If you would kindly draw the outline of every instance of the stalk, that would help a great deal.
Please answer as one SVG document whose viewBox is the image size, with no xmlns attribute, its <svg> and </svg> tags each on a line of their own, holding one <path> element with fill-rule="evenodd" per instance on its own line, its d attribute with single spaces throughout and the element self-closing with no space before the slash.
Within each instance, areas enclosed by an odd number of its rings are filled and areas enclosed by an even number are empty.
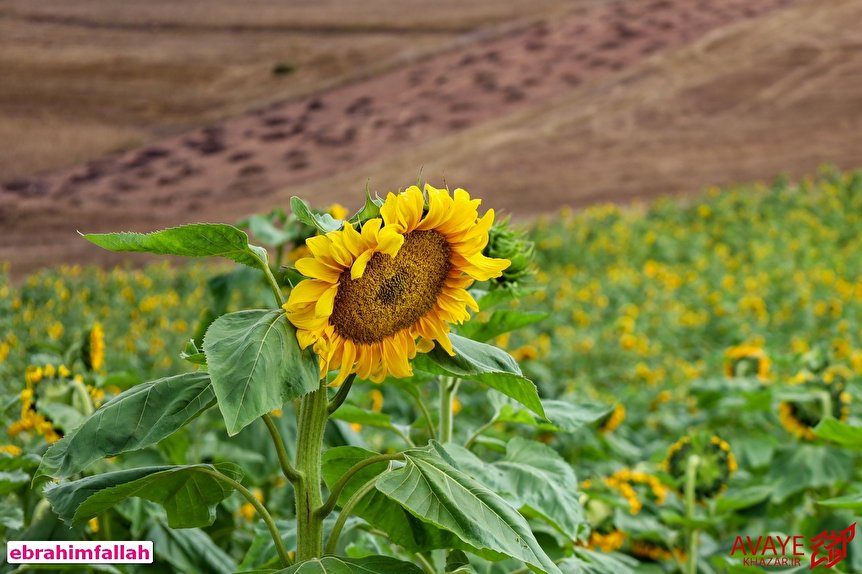
<svg viewBox="0 0 862 574">
<path fill-rule="evenodd" d="M 323 504 L 321 486 L 321 457 L 324 432 L 328 416 L 328 402 L 326 380 L 322 379 L 318 390 L 304 396 L 300 402 L 297 425 L 296 467 L 301 478 L 296 484 L 297 548 L 297 562 L 321 557 L 323 553 L 323 518 L 316 513 Z"/>
<path fill-rule="evenodd" d="M 445 377 L 441 379 L 440 404 L 440 410 L 439 441 L 444 444 L 452 441 L 453 425 L 453 420 L 452 403 L 460 383 L 459 379 L 452 377 Z"/>
<path fill-rule="evenodd" d="M 287 480 L 294 484 L 300 480 L 300 474 L 290 465 L 289 458 L 286 451 L 282 437 L 275 423 L 269 414 L 264 414 L 262 418 L 269 432 L 273 442 L 282 471 Z"/>
<path fill-rule="evenodd" d="M 687 459 L 685 479 L 685 497 L 686 515 L 689 520 L 693 520 L 695 516 L 695 493 L 697 472 L 697 468 L 700 462 L 700 458 L 696 455 L 692 455 Z M 699 538 L 699 529 L 690 526 L 688 574 L 697 574 L 697 557 Z"/>
</svg>

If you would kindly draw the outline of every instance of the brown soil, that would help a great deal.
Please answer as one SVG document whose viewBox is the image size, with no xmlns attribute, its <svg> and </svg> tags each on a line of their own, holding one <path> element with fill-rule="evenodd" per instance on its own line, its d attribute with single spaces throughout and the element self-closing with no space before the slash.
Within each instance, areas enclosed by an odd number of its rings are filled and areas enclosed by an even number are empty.
<svg viewBox="0 0 862 574">
<path fill-rule="evenodd" d="M 0 188 L 1 260 L 11 260 L 16 275 L 53 262 L 117 261 L 76 236 L 73 231 L 148 230 L 190 221 L 227 221 L 283 203 L 296 192 L 319 206 L 335 200 L 355 205 L 368 177 L 380 192 L 414 182 L 419 169 L 432 182 L 464 186 L 519 215 L 530 215 L 568 204 L 647 197 L 666 192 L 694 191 L 704 185 L 809 171 L 822 161 L 853 165 L 858 142 L 862 60 L 855 23 L 862 17 L 862 7 L 850 0 L 821 3 L 785 0 L 636 0 L 591 6 L 490 39 L 474 41 L 422 61 L 313 95 L 270 105 L 251 113 L 69 169 L 4 182 Z"/>
</svg>

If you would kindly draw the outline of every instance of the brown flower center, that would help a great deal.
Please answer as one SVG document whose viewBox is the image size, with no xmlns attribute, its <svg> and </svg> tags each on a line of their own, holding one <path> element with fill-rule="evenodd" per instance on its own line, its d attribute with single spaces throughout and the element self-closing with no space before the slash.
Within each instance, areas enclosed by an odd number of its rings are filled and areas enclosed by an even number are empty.
<svg viewBox="0 0 862 574">
<path fill-rule="evenodd" d="M 356 343 L 367 344 L 378 342 L 413 324 L 424 315 L 433 309 L 450 269 L 450 248 L 444 236 L 435 231 L 415 231 L 405 235 L 404 243 L 395 257 L 376 252 L 371 258 L 361 279 L 351 279 L 349 269 L 342 273 L 330 321 L 340 335 Z"/>
</svg>

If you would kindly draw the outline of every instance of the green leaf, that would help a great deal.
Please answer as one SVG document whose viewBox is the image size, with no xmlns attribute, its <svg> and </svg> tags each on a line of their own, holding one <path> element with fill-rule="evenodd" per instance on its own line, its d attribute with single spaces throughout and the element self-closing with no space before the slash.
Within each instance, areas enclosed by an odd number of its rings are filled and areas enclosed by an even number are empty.
<svg viewBox="0 0 862 574">
<path fill-rule="evenodd" d="M 542 417 L 545 415 L 536 387 L 529 379 L 525 378 L 515 360 L 504 351 L 496 347 L 453 334 L 449 334 L 455 356 L 451 356 L 438 344 L 429 353 L 417 355 L 414 365 L 417 369 L 434 374 L 448 375 L 480 382 L 514 399 Z"/>
<path fill-rule="evenodd" d="M 267 245 L 274 247 L 284 244 L 292 239 L 292 234 L 286 230 L 276 227 L 270 218 L 266 216 L 258 214 L 254 214 L 248 218 L 246 222 L 250 231 L 255 238 Z"/>
<path fill-rule="evenodd" d="M 63 403 L 44 401 L 40 401 L 38 407 L 40 412 L 50 419 L 55 428 L 68 432 L 79 426 L 85 417 L 82 413 L 72 406 Z"/>
<path fill-rule="evenodd" d="M 568 558 L 562 561 L 559 566 L 561 571 L 565 574 L 634 574 L 639 562 L 628 556 L 620 554 L 607 554 L 577 547 L 574 557 Z"/>
<path fill-rule="evenodd" d="M 322 474 L 327 487 L 331 489 L 346 472 L 356 464 L 377 454 L 377 453 L 358 447 L 350 446 L 342 446 L 329 449 L 323 455 Z M 387 460 L 367 466 L 356 474 L 342 493 L 339 502 L 343 503 L 362 485 L 374 477 L 385 471 L 390 464 Z"/>
<path fill-rule="evenodd" d="M 852 479 L 854 466 L 850 453 L 825 446 L 804 444 L 787 451 L 773 463 L 767 476 L 773 483 L 772 501 L 780 503 L 795 493 L 810 488 L 834 487 Z"/>
<path fill-rule="evenodd" d="M 158 442 L 174 433 L 214 404 L 215 396 L 208 373 L 196 372 L 161 379 L 133 387 L 110 400 L 88 418 L 77 428 L 52 445 L 45 454 L 35 477 L 50 476 L 56 478 L 68 477 L 82 471 L 94 462 L 102 458 L 140 449 Z"/>
<path fill-rule="evenodd" d="M 358 423 L 364 426 L 389 429 L 393 427 L 391 418 L 388 414 L 369 411 L 354 405 L 344 404 L 330 416 L 331 419 L 340 420 L 350 423 Z"/>
<path fill-rule="evenodd" d="M 232 574 L 236 568 L 234 560 L 213 542 L 211 538 L 202 530 L 195 528 L 174 529 L 166 527 L 160 519 L 153 521 L 153 525 L 146 532 L 145 539 L 153 541 L 154 547 L 154 553 L 159 559 L 170 563 L 179 572 L 193 572 L 197 574 Z"/>
<path fill-rule="evenodd" d="M 348 220 L 355 223 L 363 223 L 368 220 L 379 217 L 381 204 L 382 205 L 384 200 L 376 200 L 372 198 L 368 190 L 366 188 L 365 197 L 365 202 L 362 208 Z"/>
<path fill-rule="evenodd" d="M 92 476 L 70 482 L 49 485 L 45 490 L 45 494 L 55 511 L 64 521 L 72 526 L 81 524 L 130 497 L 138 497 L 155 502 L 163 506 L 167 513 L 170 528 L 183 528 L 207 526 L 212 524 L 215 518 L 215 505 L 231 494 L 232 489 L 210 474 L 217 469 L 210 465 L 201 465 L 148 467 L 118 471 Z M 235 465 L 220 465 L 218 470 L 237 481 L 242 476 Z"/>
<path fill-rule="evenodd" d="M 376 486 L 377 490 L 394 500 L 420 519 L 453 533 L 463 542 L 475 548 L 493 551 L 524 562 L 546 573 L 561 574 L 559 570 L 537 542 L 526 520 L 512 507 L 497 495 L 454 466 L 454 462 L 437 442 L 433 442 L 425 448 L 407 450 L 405 466 L 381 477 Z"/>
<path fill-rule="evenodd" d="M 720 498 L 716 502 L 716 511 L 719 513 L 729 512 L 751 507 L 764 501 L 770 496 L 772 489 L 772 485 L 757 485 L 741 489 L 728 491 Z"/>
<path fill-rule="evenodd" d="M 241 264 L 263 270 L 267 265 L 267 254 L 265 249 L 249 244 L 247 234 L 233 226 L 225 224 L 190 224 L 145 234 L 127 232 L 100 234 L 86 234 L 83 238 L 105 249 L 117 252 L 141 252 L 192 257 L 206 257 L 215 256 L 224 257 Z"/>
<path fill-rule="evenodd" d="M 545 430 L 575 432 L 586 426 L 593 424 L 601 420 L 611 412 L 614 406 L 601 403 L 586 402 L 582 403 L 574 403 L 563 400 L 542 400 L 546 420 L 538 419 L 520 405 L 501 394 L 491 392 L 489 396 L 490 401 L 497 411 L 495 417 L 498 421 L 529 425 Z"/>
<path fill-rule="evenodd" d="M 304 224 L 314 228 L 323 233 L 335 231 L 342 227 L 343 221 L 334 219 L 330 214 L 318 214 L 313 212 L 305 201 L 298 197 L 294 196 L 290 200 L 292 213 Z"/>
<path fill-rule="evenodd" d="M 279 570 L 276 574 L 419 574 L 423 573 L 418 567 L 411 563 L 384 556 L 371 556 L 357 559 L 328 556 L 323 558 L 306 561 L 283 570 Z"/>
<path fill-rule="evenodd" d="M 857 493 L 829 499 L 818 501 L 817 504 L 823 506 L 833 508 L 840 508 L 849 509 L 857 513 L 862 511 L 862 493 Z"/>
<path fill-rule="evenodd" d="M 856 427 L 840 421 L 831 416 L 823 418 L 813 430 L 814 434 L 819 437 L 836 443 L 842 446 L 853 449 L 862 449 L 862 427 Z"/>
<path fill-rule="evenodd" d="M 232 436 L 259 417 L 282 406 L 285 402 L 318 389 L 319 369 L 317 361 L 310 351 L 302 352 L 296 339 L 295 331 L 282 310 L 247 310 L 224 315 L 215 320 L 206 332 L 203 346 L 219 407 L 225 421 L 228 433 Z"/>
<path fill-rule="evenodd" d="M 486 342 L 502 334 L 542 321 L 548 317 L 548 313 L 526 312 L 515 310 L 498 310 L 493 312 L 490 318 L 486 321 L 473 320 L 462 325 L 458 330 L 461 335 L 480 342 Z"/>
<path fill-rule="evenodd" d="M 578 483 L 572 467 L 552 448 L 538 442 L 516 437 L 508 442 L 505 458 L 492 465 L 502 470 L 510 493 L 515 497 L 522 509 L 526 508 L 536 513 L 570 539 L 576 538 L 584 522 L 583 510 L 578 500 Z"/>
<path fill-rule="evenodd" d="M 24 470 L 28 471 L 37 468 L 41 460 L 39 456 L 31 453 L 23 453 L 20 455 L 13 455 L 4 452 L 0 452 L 0 471 Z"/>
<path fill-rule="evenodd" d="M 11 496 L 4 499 L 0 499 L 0 527 L 12 530 L 17 530 L 23 528 L 24 524 L 24 517 L 22 508 L 18 504 Z"/>
<path fill-rule="evenodd" d="M 19 470 L 8 472 L 4 471 L 0 472 L 0 496 L 3 496 L 17 490 L 28 483 L 31 477 L 26 473 Z"/>
</svg>

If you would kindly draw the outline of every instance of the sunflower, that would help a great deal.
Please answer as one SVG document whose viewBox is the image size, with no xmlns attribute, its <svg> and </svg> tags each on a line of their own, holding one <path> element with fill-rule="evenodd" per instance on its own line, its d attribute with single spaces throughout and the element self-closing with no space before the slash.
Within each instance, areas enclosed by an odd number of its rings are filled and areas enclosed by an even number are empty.
<svg viewBox="0 0 862 574">
<path fill-rule="evenodd" d="M 685 477 L 689 456 L 696 455 L 700 458 L 700 463 L 697 467 L 697 473 L 695 485 L 695 494 L 698 500 L 710 498 L 726 490 L 730 478 L 738 469 L 738 464 L 728 442 L 717 436 L 713 435 L 707 440 L 704 436 L 683 437 L 669 447 L 666 460 L 663 465 L 666 471 L 676 479 L 681 480 Z"/>
<path fill-rule="evenodd" d="M 729 378 L 739 377 L 756 376 L 759 380 L 764 381 L 768 380 L 771 363 L 768 357 L 762 348 L 752 345 L 741 345 L 727 349 L 725 356 L 725 375 Z"/>
<path fill-rule="evenodd" d="M 87 368 L 93 371 L 100 370 L 104 363 L 105 351 L 105 344 L 104 331 L 100 323 L 95 322 L 86 337 L 81 350 L 83 362 Z"/>
<path fill-rule="evenodd" d="M 419 352 L 427 352 L 437 343 L 450 354 L 455 354 L 448 336 L 450 323 L 460 324 L 470 317 L 468 308 L 478 312 L 478 305 L 467 291 L 474 281 L 483 281 L 498 277 L 509 264 L 508 260 L 490 258 L 482 254 L 494 216 L 492 209 L 479 218 L 478 210 L 481 200 L 474 199 L 462 188 L 453 193 L 426 185 L 428 208 L 421 190 L 414 186 L 399 194 L 389 193 L 380 210 L 380 217 L 368 220 L 358 230 L 348 221 L 340 230 L 310 238 L 306 243 L 312 256 L 298 260 L 295 267 L 309 279 L 300 282 L 292 291 L 284 307 L 290 320 L 297 328 L 297 337 L 303 349 L 311 345 L 320 359 L 321 377 L 331 370 L 340 369 L 332 385 L 340 385 L 350 373 L 380 383 L 386 376 L 407 377 L 413 373 L 409 361 Z"/>
</svg>

